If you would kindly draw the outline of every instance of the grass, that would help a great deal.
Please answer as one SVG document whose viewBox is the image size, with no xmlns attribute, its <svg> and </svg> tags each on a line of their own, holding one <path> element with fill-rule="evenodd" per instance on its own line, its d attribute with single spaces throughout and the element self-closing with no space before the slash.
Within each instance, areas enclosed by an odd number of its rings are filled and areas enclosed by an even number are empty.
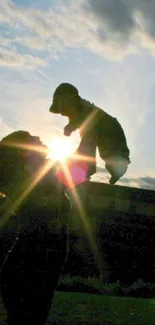
<svg viewBox="0 0 155 325">
<path fill-rule="evenodd" d="M 85 293 L 61 292 L 56 291 L 48 322 L 48 325 L 104 325 L 155 325 L 155 299 L 146 299 L 130 298 L 103 296 Z"/>
<path fill-rule="evenodd" d="M 143 299 L 126 297 L 122 297 L 104 296 L 93 294 L 72 292 L 68 292 L 56 291 L 50 313 L 49 319 L 46 325 L 114 325 L 155 325 L 155 299 Z M 5 318 L 1 309 L 0 316 L 0 321 Z"/>
</svg>

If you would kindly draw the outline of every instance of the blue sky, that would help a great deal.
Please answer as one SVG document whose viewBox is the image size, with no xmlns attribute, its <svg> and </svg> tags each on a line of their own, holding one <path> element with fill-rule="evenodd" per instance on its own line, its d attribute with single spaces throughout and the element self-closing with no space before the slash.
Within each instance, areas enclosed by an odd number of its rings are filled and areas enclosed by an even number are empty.
<svg viewBox="0 0 155 325">
<path fill-rule="evenodd" d="M 54 90 L 60 82 L 70 82 L 77 87 L 81 96 L 102 108 L 110 114 L 118 118 L 124 129 L 131 154 L 131 162 L 128 171 L 120 183 L 145 188 L 155 189 L 155 153 L 154 148 L 155 130 L 154 126 L 155 116 L 154 102 L 155 104 L 155 1 L 142 0 L 81 0 L 77 1 L 73 0 L 41 0 L 33 2 L 29 0 L 1 0 L 0 5 L 0 128 L 0 138 L 13 131 L 21 129 L 28 130 L 31 134 L 40 136 L 46 144 L 58 128 L 62 130 L 68 120 L 64 117 L 51 115 L 48 109 L 51 103 Z M 108 182 L 108 177 L 104 170 L 104 162 L 98 159 L 98 174 L 93 178 L 102 182 Z M 79 143 L 79 135 L 76 131 L 73 136 L 75 143 Z"/>
</svg>

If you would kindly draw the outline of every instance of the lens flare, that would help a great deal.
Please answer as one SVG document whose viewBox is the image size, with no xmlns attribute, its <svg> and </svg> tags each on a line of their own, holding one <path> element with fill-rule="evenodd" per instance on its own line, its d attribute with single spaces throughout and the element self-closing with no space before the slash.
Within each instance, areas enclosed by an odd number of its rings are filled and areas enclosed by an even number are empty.
<svg viewBox="0 0 155 325">
<path fill-rule="evenodd" d="M 63 162 L 64 161 L 72 154 L 75 149 L 75 145 L 71 139 L 62 136 L 60 137 L 56 136 L 51 139 L 51 140 L 48 144 L 49 151 L 48 155 L 48 159 L 49 158 L 53 160 L 58 160 Z"/>
</svg>

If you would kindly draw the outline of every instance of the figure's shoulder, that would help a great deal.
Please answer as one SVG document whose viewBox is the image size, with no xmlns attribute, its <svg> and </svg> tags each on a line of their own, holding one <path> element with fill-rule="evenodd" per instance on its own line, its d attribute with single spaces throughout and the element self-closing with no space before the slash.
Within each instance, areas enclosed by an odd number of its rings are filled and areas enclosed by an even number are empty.
<svg viewBox="0 0 155 325">
<path fill-rule="evenodd" d="M 115 118 L 109 114 L 103 109 L 99 107 L 95 106 L 96 110 L 98 114 L 98 118 L 102 120 L 106 120 L 104 121 L 109 120 L 114 120 Z"/>
<path fill-rule="evenodd" d="M 99 113 L 101 109 L 98 107 L 93 103 L 92 103 L 89 101 L 81 98 L 81 103 L 82 111 L 83 115 L 87 116 L 92 113 L 96 112 L 96 115 L 98 115 L 98 113 Z"/>
<path fill-rule="evenodd" d="M 117 124 L 117 119 L 109 114 L 108 115 L 107 111 L 102 108 L 101 108 L 95 104 L 90 102 L 87 100 L 81 98 L 82 115 L 86 118 L 88 115 L 92 114 L 94 120 L 95 120 L 100 123 L 105 123 L 109 122 L 114 123 L 116 122 Z"/>
<path fill-rule="evenodd" d="M 85 99 L 81 98 L 80 101 L 81 106 L 82 110 L 86 110 L 84 111 L 92 109 L 94 106 L 94 104 L 89 101 Z"/>
</svg>

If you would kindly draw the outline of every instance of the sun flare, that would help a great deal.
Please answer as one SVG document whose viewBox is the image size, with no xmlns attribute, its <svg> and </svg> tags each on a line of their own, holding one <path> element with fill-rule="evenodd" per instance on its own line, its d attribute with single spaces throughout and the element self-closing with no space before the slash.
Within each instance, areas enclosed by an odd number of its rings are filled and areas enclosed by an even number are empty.
<svg viewBox="0 0 155 325">
<path fill-rule="evenodd" d="M 48 158 L 55 160 L 58 160 L 64 162 L 75 150 L 75 143 L 72 142 L 74 141 L 70 139 L 72 138 L 68 138 L 64 136 L 59 137 L 57 136 L 55 137 L 53 137 L 51 141 L 48 144 L 49 151 Z"/>
</svg>

